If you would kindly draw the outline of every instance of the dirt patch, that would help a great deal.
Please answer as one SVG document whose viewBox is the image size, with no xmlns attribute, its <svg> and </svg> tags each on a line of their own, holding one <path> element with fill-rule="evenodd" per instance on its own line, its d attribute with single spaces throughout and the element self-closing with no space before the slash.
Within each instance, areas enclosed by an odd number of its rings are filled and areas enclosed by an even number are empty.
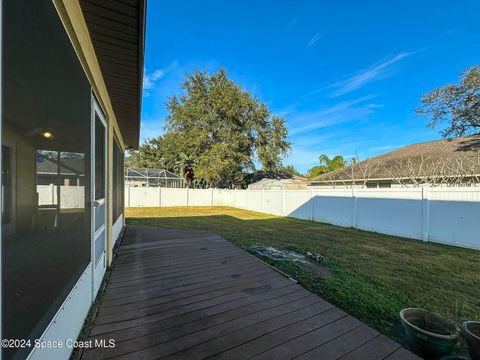
<svg viewBox="0 0 480 360">
<path fill-rule="evenodd" d="M 307 262 L 308 263 L 303 263 L 299 265 L 315 273 L 320 274 L 326 277 L 330 278 L 334 276 L 333 272 L 327 267 L 319 264 L 314 264 Z"/>
<path fill-rule="evenodd" d="M 251 248 L 257 255 L 268 258 L 272 260 L 281 261 L 292 261 L 305 269 L 320 275 L 327 277 L 333 277 L 333 272 L 324 264 L 325 260 L 323 256 L 317 253 L 307 252 L 306 254 L 302 254 L 294 251 L 283 250 L 277 249 L 273 247 L 267 247 L 255 246 Z"/>
</svg>

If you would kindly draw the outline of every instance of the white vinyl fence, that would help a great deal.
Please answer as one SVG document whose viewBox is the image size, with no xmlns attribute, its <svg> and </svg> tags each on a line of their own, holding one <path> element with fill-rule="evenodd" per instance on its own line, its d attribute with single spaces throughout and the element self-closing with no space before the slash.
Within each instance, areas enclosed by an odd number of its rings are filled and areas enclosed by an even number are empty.
<svg viewBox="0 0 480 360">
<path fill-rule="evenodd" d="M 324 189 L 302 190 L 235 190 L 213 189 L 184 189 L 125 187 L 125 207 L 210 206 L 228 206 L 276 215 L 329 223 L 345 227 L 350 227 L 382 233 L 470 248 L 480 250 L 480 188 L 465 187 L 461 188 L 432 187 L 384 189 Z"/>
<path fill-rule="evenodd" d="M 60 205 L 59 203 L 61 209 L 75 209 L 84 208 L 84 194 L 85 190 L 83 186 L 60 186 L 60 194 L 58 194 L 58 189 L 56 185 L 37 185 L 37 189 L 38 203 L 39 206 L 57 205 L 58 201 L 58 195 L 60 195 Z"/>
</svg>

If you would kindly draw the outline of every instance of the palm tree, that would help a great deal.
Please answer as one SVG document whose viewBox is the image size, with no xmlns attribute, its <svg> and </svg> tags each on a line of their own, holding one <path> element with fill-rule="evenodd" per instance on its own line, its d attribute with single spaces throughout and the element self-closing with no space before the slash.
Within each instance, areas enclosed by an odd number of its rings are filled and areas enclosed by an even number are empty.
<svg viewBox="0 0 480 360">
<path fill-rule="evenodd" d="M 346 167 L 346 163 L 342 155 L 338 155 L 330 159 L 327 155 L 323 154 L 319 156 L 319 161 L 320 165 L 315 166 L 307 172 L 307 177 L 312 178 L 332 171 Z"/>
<path fill-rule="evenodd" d="M 185 180 L 186 186 L 188 188 L 190 188 L 194 179 L 194 173 L 195 161 L 193 157 L 181 152 L 178 158 L 175 163 L 175 170 L 179 172 Z"/>
<path fill-rule="evenodd" d="M 319 156 L 320 167 L 321 166 L 325 167 L 325 172 L 330 172 L 345 167 L 346 164 L 344 159 L 343 156 L 339 155 L 336 156 L 331 159 L 326 155 L 323 154 Z"/>
</svg>

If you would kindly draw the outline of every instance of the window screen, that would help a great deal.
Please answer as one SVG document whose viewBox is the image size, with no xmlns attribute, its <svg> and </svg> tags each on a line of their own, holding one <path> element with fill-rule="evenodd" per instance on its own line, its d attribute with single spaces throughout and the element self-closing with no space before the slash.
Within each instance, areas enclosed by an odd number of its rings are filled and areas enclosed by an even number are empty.
<svg viewBox="0 0 480 360">
<path fill-rule="evenodd" d="M 121 149 L 117 141 L 115 139 L 113 150 L 113 195 L 112 193 L 113 201 L 113 222 L 114 224 L 123 212 L 124 206 L 124 153 Z"/>
<path fill-rule="evenodd" d="M 52 2 L 47 0 L 3 1 L 2 42 L 2 184 L 4 193 L 2 211 L 2 271 L 2 312 L 3 339 L 32 339 L 39 338 L 58 310 L 90 261 L 91 232 L 90 223 L 90 178 L 91 88 Z M 16 350 L 4 350 L 3 358 L 25 358 L 30 349 Z"/>
</svg>

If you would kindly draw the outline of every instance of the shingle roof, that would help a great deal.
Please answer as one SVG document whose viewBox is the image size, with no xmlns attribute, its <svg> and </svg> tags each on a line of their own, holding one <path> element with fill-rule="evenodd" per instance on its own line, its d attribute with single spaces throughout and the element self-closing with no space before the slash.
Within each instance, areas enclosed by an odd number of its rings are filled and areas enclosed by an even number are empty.
<svg viewBox="0 0 480 360">
<path fill-rule="evenodd" d="M 60 175 L 67 175 L 84 176 L 85 172 L 85 160 L 83 157 L 75 158 L 62 158 L 59 165 L 56 158 L 50 158 L 45 156 L 37 155 L 37 173 L 40 174 L 58 175 L 59 170 L 58 167 L 60 164 Z"/>
<path fill-rule="evenodd" d="M 474 135 L 414 144 L 386 153 L 329 173 L 321 175 L 312 179 L 312 183 L 325 182 L 333 182 L 359 180 L 383 180 L 404 178 L 449 177 L 480 175 L 480 134 Z"/>
</svg>

